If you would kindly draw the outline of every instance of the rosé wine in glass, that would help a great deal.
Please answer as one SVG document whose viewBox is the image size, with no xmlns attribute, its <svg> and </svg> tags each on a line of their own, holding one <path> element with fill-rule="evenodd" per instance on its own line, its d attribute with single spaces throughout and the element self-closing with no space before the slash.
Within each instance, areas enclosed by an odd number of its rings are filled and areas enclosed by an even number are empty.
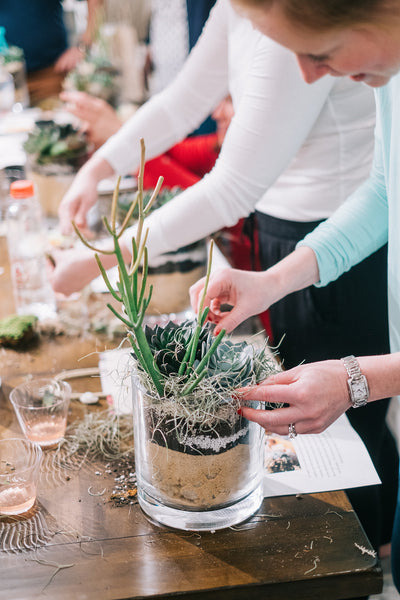
<svg viewBox="0 0 400 600">
<path fill-rule="evenodd" d="M 25 425 L 26 430 L 25 434 L 28 439 L 39 444 L 43 447 L 49 447 L 59 442 L 63 438 L 66 428 L 67 418 L 54 416 L 56 417 L 42 418 L 39 419 L 35 422 L 27 422 Z"/>
<path fill-rule="evenodd" d="M 17 515 L 28 511 L 35 503 L 37 491 L 37 483 L 42 456 L 42 451 L 39 445 L 24 439 L 11 438 L 0 440 L 0 515 Z"/>
<path fill-rule="evenodd" d="M 14 388 L 10 394 L 10 399 L 24 435 L 30 440 L 38 443 L 43 448 L 49 448 L 58 444 L 65 434 L 71 389 L 68 383 L 54 379 L 39 378 L 29 381 Z"/>
</svg>

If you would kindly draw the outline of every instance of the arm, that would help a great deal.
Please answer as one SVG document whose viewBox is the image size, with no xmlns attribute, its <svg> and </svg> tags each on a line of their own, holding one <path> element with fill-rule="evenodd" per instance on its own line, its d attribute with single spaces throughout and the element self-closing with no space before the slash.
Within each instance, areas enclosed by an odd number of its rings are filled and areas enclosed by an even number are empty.
<svg viewBox="0 0 400 600">
<path fill-rule="evenodd" d="M 288 294 L 312 284 L 325 285 L 332 281 L 380 247 L 388 240 L 388 209 L 379 118 L 376 128 L 374 162 L 370 178 L 326 221 L 319 226 L 302 241 L 297 246 L 295 251 L 269 269 L 261 273 L 250 273 L 227 269 L 212 276 L 207 290 L 206 303 L 211 308 L 209 318 L 217 324 L 216 333 L 223 328 L 231 331 L 247 317 L 258 314 Z M 191 288 L 191 303 L 196 310 L 203 289 L 204 281 L 200 280 Z M 230 303 L 234 309 L 229 313 L 220 313 L 220 304 Z"/>
<path fill-rule="evenodd" d="M 243 271 L 229 268 L 220 270 L 211 275 L 204 302 L 204 306 L 210 306 L 208 319 L 217 324 L 213 334 L 217 335 L 223 328 L 228 332 L 233 331 L 239 324 L 251 316 L 261 313 L 277 301 L 289 294 L 317 282 L 319 278 L 317 261 L 314 252 L 309 248 L 303 247 L 296 250 L 268 270 L 260 272 Z M 203 278 L 190 288 L 190 297 L 192 306 L 196 313 L 203 291 L 205 279 Z M 220 307 L 224 304 L 228 304 L 232 306 L 231 312 L 221 312 Z"/>
<path fill-rule="evenodd" d="M 380 116 L 378 112 L 375 135 L 374 159 L 370 178 L 327 220 L 300 242 L 297 247 L 307 246 L 313 249 L 317 258 L 320 275 L 319 286 L 323 286 L 336 279 L 342 274 L 384 245 L 388 239 L 388 226 L 389 220 L 387 192 L 383 161 L 381 126 Z"/>
<path fill-rule="evenodd" d="M 216 332 L 228 323 L 228 330 L 235 326 L 248 316 L 266 308 L 275 301 L 291 292 L 318 281 L 322 286 L 339 275 L 387 240 L 388 220 L 388 207 L 381 147 L 380 123 L 378 119 L 373 171 L 368 181 L 327 221 L 308 236 L 293 253 L 264 273 L 251 275 L 258 277 L 248 281 L 233 276 L 217 274 L 210 279 L 206 301 L 211 307 L 211 317 L 218 323 Z M 289 423 L 295 423 L 297 433 L 317 433 L 323 430 L 351 406 L 346 382 L 347 374 L 341 361 L 333 360 L 303 365 L 269 378 L 260 385 L 237 391 L 244 405 L 242 412 L 245 417 L 257 422 L 270 431 L 287 435 Z M 400 394 L 400 353 L 389 355 L 359 358 L 360 367 L 368 381 L 370 392 L 369 402 Z M 256 410 L 245 406 L 247 400 L 264 401 L 274 403 L 284 403 L 289 406 L 271 411 Z M 200 281 L 191 290 L 192 306 L 197 306 L 203 286 Z M 225 316 L 220 314 L 219 307 L 224 301 L 234 305 L 232 312 Z"/>
<path fill-rule="evenodd" d="M 197 44 L 190 54 L 182 70 L 168 88 L 150 100 L 134 114 L 115 135 L 104 144 L 85 165 L 85 173 L 89 175 L 93 184 L 106 176 L 101 174 L 96 167 L 100 159 L 109 164 L 108 171 L 126 174 L 137 169 L 140 159 L 140 138 L 144 138 L 146 145 L 146 158 L 150 159 L 160 154 L 182 139 L 200 124 L 222 98 L 226 95 L 228 87 L 227 76 L 227 40 L 224 0 L 216 5 Z M 63 231 L 68 232 L 70 228 L 70 222 L 74 217 L 79 227 L 84 227 L 86 213 L 93 204 L 94 190 L 87 196 L 75 188 L 73 192 L 68 192 L 61 205 L 60 224 Z"/>
<path fill-rule="evenodd" d="M 96 31 L 99 25 L 99 20 L 100 10 L 103 5 L 103 0 L 87 0 L 88 13 L 86 29 L 81 38 L 81 43 L 85 46 L 90 46 L 93 41 Z M 73 69 L 76 65 L 84 57 L 84 51 L 78 46 L 73 46 L 69 48 L 59 57 L 54 66 L 55 71 L 58 72 L 65 73 Z"/>
<path fill-rule="evenodd" d="M 147 222 L 150 229 L 148 248 L 150 258 L 192 243 L 209 235 L 226 226 L 232 226 L 241 218 L 249 215 L 262 195 L 274 182 L 293 159 L 313 127 L 334 83 L 333 78 L 324 78 L 311 87 L 302 80 L 295 60 L 291 53 L 254 31 L 258 41 L 251 71 L 246 79 L 246 88 L 235 110 L 235 114 L 223 143 L 220 155 L 213 170 L 200 181 L 150 216 Z M 132 233 L 127 230 L 124 238 L 126 245 Z"/>
<path fill-rule="evenodd" d="M 140 158 L 139 138 L 144 138 L 146 145 L 146 158 L 151 159 L 166 151 L 196 129 L 228 92 L 228 43 L 227 0 L 219 0 L 211 12 L 202 34 L 179 73 L 168 87 L 145 103 L 114 137 L 97 152 L 112 165 L 115 171 L 123 175 L 137 169 Z"/>
<path fill-rule="evenodd" d="M 106 142 L 108 138 L 115 134 L 122 127 L 122 122 L 118 116 L 117 112 L 104 100 L 93 96 L 85 92 L 77 91 L 69 91 L 60 93 L 60 98 L 65 104 L 65 109 L 79 118 L 82 123 L 82 128 L 86 133 L 89 141 L 97 148 Z"/>
<path fill-rule="evenodd" d="M 321 362 L 306 364 L 272 376 L 260 385 L 238 391 L 243 404 L 242 411 L 243 416 L 258 423 L 267 430 L 282 435 L 287 435 L 289 423 L 294 423 L 297 433 L 319 433 L 331 424 L 351 406 L 347 384 L 348 377 L 341 360 L 330 360 Z M 400 394 L 400 353 L 388 355 L 358 357 L 362 373 L 366 376 L 370 392 L 369 402 L 398 395 Z M 258 410 L 245 407 L 246 402 L 250 400 L 289 404 L 288 406 L 270 411 Z"/>
<path fill-rule="evenodd" d="M 291 53 L 254 31 L 258 41 L 251 74 L 246 79 L 246 90 L 240 101 L 224 142 L 220 156 L 212 172 L 172 201 L 152 214 L 145 222 L 149 228 L 148 249 L 150 258 L 192 243 L 224 227 L 233 225 L 241 218 L 251 213 L 260 197 L 292 159 L 305 140 L 316 120 L 333 84 L 333 79 L 325 78 L 313 86 L 305 84 L 299 74 L 296 62 Z M 85 174 L 82 179 L 78 173 L 79 186 L 73 185 L 60 207 L 60 219 L 68 224 L 73 214 L 79 227 L 83 225 L 88 204 L 95 201 L 94 184 L 86 185 L 87 176 L 93 176 L 92 166 L 98 167 L 103 148 L 114 143 L 125 127 L 85 165 Z M 134 229 L 127 229 L 121 241 L 125 248 L 130 249 Z M 59 279 L 56 272 L 55 278 L 64 289 L 70 285 L 76 285 L 76 280 Z M 130 149 L 131 156 L 139 146 L 135 144 Z M 100 168 L 93 181 L 102 176 Z M 108 173 L 112 166 L 108 163 Z M 283 79 L 282 72 L 287 73 Z"/>
</svg>

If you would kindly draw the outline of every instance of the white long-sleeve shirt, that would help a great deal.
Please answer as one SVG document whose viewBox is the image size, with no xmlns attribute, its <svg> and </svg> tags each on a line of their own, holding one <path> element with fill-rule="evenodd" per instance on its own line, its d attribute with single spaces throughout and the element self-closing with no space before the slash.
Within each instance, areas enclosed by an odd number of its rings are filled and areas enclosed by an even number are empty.
<svg viewBox="0 0 400 600">
<path fill-rule="evenodd" d="M 140 148 L 139 138 L 145 138 L 147 159 L 155 157 L 179 141 L 200 124 L 229 91 L 232 97 L 235 113 L 214 169 L 200 181 L 149 217 L 147 223 L 150 229 L 148 244 L 150 257 L 174 250 L 227 226 L 232 225 L 255 209 L 278 218 L 301 221 L 312 221 L 328 217 L 368 176 L 372 161 L 375 106 L 372 90 L 349 80 L 326 77 L 309 86 L 302 80 L 294 55 L 253 29 L 251 23 L 234 12 L 228 0 L 218 0 L 199 40 L 179 74 L 167 88 L 144 105 L 98 152 L 117 172 L 124 174 L 138 168 Z"/>
</svg>

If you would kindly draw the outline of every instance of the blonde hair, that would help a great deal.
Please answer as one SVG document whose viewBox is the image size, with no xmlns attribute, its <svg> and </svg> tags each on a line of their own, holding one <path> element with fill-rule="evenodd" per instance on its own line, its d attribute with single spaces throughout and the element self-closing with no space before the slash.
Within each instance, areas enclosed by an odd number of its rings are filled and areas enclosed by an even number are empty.
<svg viewBox="0 0 400 600">
<path fill-rule="evenodd" d="M 247 8 L 253 8 L 269 10 L 274 5 L 279 5 L 287 19 L 294 24 L 315 31 L 324 31 L 334 29 L 339 29 L 374 23 L 386 23 L 394 17 L 400 17 L 400 0 L 233 0 L 235 4 Z"/>
</svg>

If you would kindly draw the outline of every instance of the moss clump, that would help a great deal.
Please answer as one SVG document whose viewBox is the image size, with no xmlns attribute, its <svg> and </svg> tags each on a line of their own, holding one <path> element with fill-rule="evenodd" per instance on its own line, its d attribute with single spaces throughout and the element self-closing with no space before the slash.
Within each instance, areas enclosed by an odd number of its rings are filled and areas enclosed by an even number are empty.
<svg viewBox="0 0 400 600">
<path fill-rule="evenodd" d="M 12 315 L 0 321 L 0 345 L 15 347 L 31 341 L 36 335 L 36 325 L 38 320 L 36 316 L 32 315 Z"/>
</svg>

